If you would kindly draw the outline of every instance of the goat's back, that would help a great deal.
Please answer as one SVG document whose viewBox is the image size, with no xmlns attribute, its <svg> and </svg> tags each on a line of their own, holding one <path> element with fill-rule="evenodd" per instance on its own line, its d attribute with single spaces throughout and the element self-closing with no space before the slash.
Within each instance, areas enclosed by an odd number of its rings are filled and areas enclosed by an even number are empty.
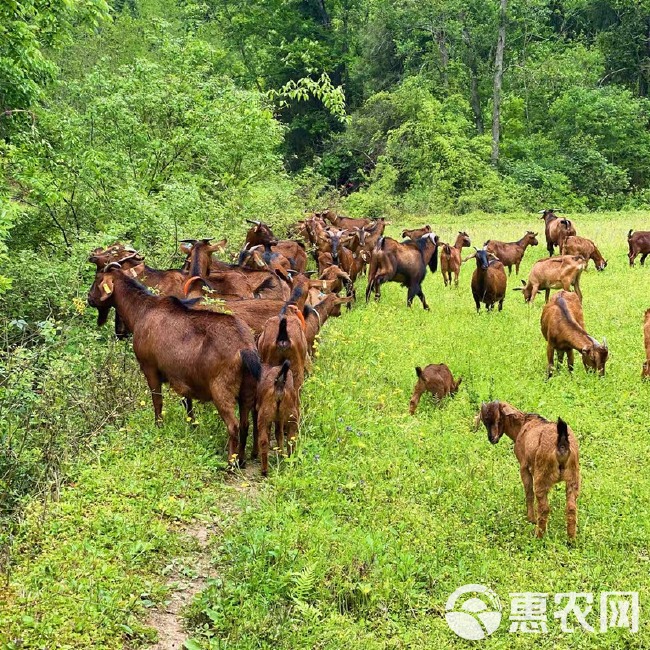
<svg viewBox="0 0 650 650">
<path fill-rule="evenodd" d="M 566 480 L 579 474 L 579 447 L 578 442 L 571 428 L 567 426 L 568 436 L 568 453 L 561 453 L 558 449 L 558 426 L 556 422 L 550 422 L 538 416 L 530 415 L 528 421 L 523 425 L 515 443 L 515 454 L 521 465 L 529 468 L 535 480 L 541 479 L 551 484 Z"/>
</svg>

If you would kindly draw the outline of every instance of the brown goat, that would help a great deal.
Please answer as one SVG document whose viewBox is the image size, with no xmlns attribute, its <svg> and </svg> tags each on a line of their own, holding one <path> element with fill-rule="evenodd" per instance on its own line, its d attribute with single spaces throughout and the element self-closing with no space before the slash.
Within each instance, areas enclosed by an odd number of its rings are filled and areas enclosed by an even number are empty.
<svg viewBox="0 0 650 650">
<path fill-rule="evenodd" d="M 303 309 L 303 315 L 306 324 L 305 329 L 305 334 L 309 355 L 313 353 L 316 338 L 322 327 L 328 318 L 333 317 L 340 317 L 341 313 L 341 305 L 345 304 L 349 305 L 353 298 L 349 296 L 342 298 L 334 294 L 328 294 L 321 300 L 312 306 L 307 305 Z"/>
<path fill-rule="evenodd" d="M 567 534 L 570 539 L 575 538 L 577 525 L 577 501 L 580 489 L 579 445 L 574 433 L 560 417 L 555 424 L 536 414 L 522 412 L 505 402 L 494 401 L 482 404 L 477 420 L 485 424 L 490 444 L 497 444 L 504 432 L 514 443 L 514 453 L 520 465 L 520 474 L 525 493 L 528 521 L 536 524 L 536 535 L 541 538 L 546 532 L 549 513 L 548 494 L 555 483 L 566 482 L 566 516 Z M 535 510 L 535 499 L 537 503 L 537 514 Z"/>
<path fill-rule="evenodd" d="M 378 241 L 383 235 L 386 225 L 391 224 L 383 218 L 379 218 L 363 228 L 363 240 L 361 244 L 365 251 L 370 255 L 375 248 Z"/>
<path fill-rule="evenodd" d="M 407 306 L 410 307 L 415 296 L 419 297 L 425 310 L 429 309 L 421 287 L 428 266 L 433 273 L 437 270 L 438 252 L 438 237 L 432 233 L 428 233 L 419 239 L 414 241 L 400 243 L 390 238 L 381 237 L 374 249 L 370 263 L 366 293 L 366 302 L 368 302 L 373 289 L 375 293 L 375 300 L 379 300 L 381 295 L 381 285 L 387 282 L 396 281 L 408 288 L 407 301 Z"/>
<path fill-rule="evenodd" d="M 304 382 L 305 368 L 308 361 L 308 348 L 305 333 L 306 325 L 302 310 L 302 305 L 299 309 L 294 305 L 287 305 L 279 314 L 267 321 L 258 340 L 258 349 L 263 363 L 274 366 L 280 365 L 286 360 L 290 361 L 296 390 L 300 390 Z"/>
<path fill-rule="evenodd" d="M 299 272 L 305 272 L 307 264 L 307 255 L 303 244 L 292 240 L 278 240 L 274 235 L 269 225 L 259 221 L 246 220 L 254 226 L 247 232 L 246 239 L 246 243 L 250 247 L 261 245 L 262 246 L 269 245 L 269 252 L 279 254 L 285 257 L 288 261 L 291 268 Z"/>
<path fill-rule="evenodd" d="M 232 463 L 240 449 L 239 428 L 234 408 L 239 401 L 240 413 L 247 413 L 253 405 L 256 385 L 261 373 L 260 360 L 251 331 L 241 320 L 231 315 L 213 313 L 191 309 L 176 298 L 154 296 L 142 285 L 130 277 L 117 264 L 112 264 L 97 275 L 88 296 L 89 305 L 94 306 L 112 305 L 133 335 L 133 349 L 150 388 L 156 424 L 160 424 L 162 409 L 162 383 L 169 383 L 172 389 L 184 398 L 188 415 L 192 417 L 192 400 L 212 401 L 229 431 L 228 458 Z"/>
<path fill-rule="evenodd" d="M 574 226 L 570 220 L 560 218 L 555 215 L 553 210 L 547 209 L 541 212 L 541 217 L 545 222 L 545 234 L 549 256 L 553 256 L 555 245 L 561 250 L 563 241 L 568 236 L 576 235 L 576 231 Z"/>
<path fill-rule="evenodd" d="M 289 285 L 279 277 L 275 272 L 264 269 L 251 269 L 235 265 L 235 266 L 213 259 L 212 254 L 219 245 L 212 245 L 209 240 L 185 240 L 181 246 L 181 250 L 187 254 L 188 275 L 183 288 L 184 295 L 188 297 L 199 297 L 203 295 L 206 287 L 218 296 L 230 296 L 244 298 L 251 298 L 256 297 L 268 299 L 286 300 L 290 293 Z"/>
<path fill-rule="evenodd" d="M 545 290 L 545 302 L 548 303 L 551 289 L 563 289 L 567 291 L 573 286 L 578 297 L 582 301 L 582 294 L 579 283 L 581 274 L 586 267 L 586 261 L 580 256 L 560 256 L 540 260 L 534 264 L 529 274 L 528 281 L 521 280 L 523 286 L 514 288 L 515 291 L 522 291 L 525 301 L 532 303 L 540 290 Z"/>
<path fill-rule="evenodd" d="M 353 218 L 337 215 L 335 211 L 331 209 L 322 212 L 318 212 L 313 215 L 328 221 L 337 228 L 342 229 L 350 229 L 358 227 L 364 227 L 372 224 L 373 220 L 368 218 Z"/>
<path fill-rule="evenodd" d="M 428 224 L 422 227 L 413 229 L 404 229 L 401 234 L 402 238 L 406 238 L 416 240 L 424 235 L 432 232 L 431 226 Z"/>
<path fill-rule="evenodd" d="M 462 377 L 455 381 L 449 368 L 444 364 L 429 364 L 423 370 L 420 366 L 415 368 L 418 379 L 415 385 L 409 406 L 409 411 L 412 416 L 415 413 L 421 397 L 424 392 L 430 392 L 435 400 L 441 400 L 449 395 L 454 395 L 457 391 L 462 381 Z"/>
<path fill-rule="evenodd" d="M 464 260 L 465 261 L 474 258 L 476 259 L 476 268 L 472 276 L 471 285 L 472 292 L 477 311 L 480 312 L 480 304 L 484 303 L 488 312 L 493 310 L 494 304 L 498 302 L 498 310 L 502 310 L 507 284 L 507 279 L 503 265 L 500 261 L 492 256 L 485 250 L 481 249 L 477 249 L 475 253 Z"/>
<path fill-rule="evenodd" d="M 586 332 L 581 302 L 576 294 L 563 290 L 554 295 L 549 302 L 544 306 L 541 317 L 541 331 L 547 342 L 547 377 L 552 375 L 554 356 L 557 351 L 558 364 L 562 363 L 566 352 L 569 372 L 573 371 L 574 363 L 574 350 L 578 350 L 582 357 L 583 363 L 586 370 L 594 370 L 601 376 L 605 374 L 605 367 L 608 356 L 608 349 L 606 339 L 601 344 Z"/>
<path fill-rule="evenodd" d="M 646 356 L 646 360 L 643 364 L 643 368 L 642 375 L 643 378 L 650 378 L 650 309 L 645 311 L 644 324 L 644 341 Z"/>
<path fill-rule="evenodd" d="M 632 268 L 636 258 L 641 253 L 641 258 L 640 262 L 642 267 L 644 265 L 646 257 L 650 254 L 650 231 L 640 231 L 634 232 L 630 229 L 627 237 L 629 250 L 628 254 L 629 264 Z"/>
<path fill-rule="evenodd" d="M 461 258 L 462 248 L 471 246 L 471 241 L 467 233 L 460 231 L 453 247 L 448 244 L 440 244 L 441 248 L 440 255 L 440 263 L 441 271 L 445 286 L 452 284 L 452 273 L 454 276 L 454 284 L 458 287 L 460 269 L 462 261 Z"/>
<path fill-rule="evenodd" d="M 538 246 L 537 233 L 528 230 L 527 233 L 519 240 L 515 242 L 503 242 L 495 240 L 488 240 L 484 246 L 487 251 L 492 254 L 500 260 L 504 266 L 508 268 L 509 275 L 511 274 L 512 266 L 515 266 L 516 274 L 518 275 L 521 262 L 528 246 Z"/>
<path fill-rule="evenodd" d="M 271 427 L 275 424 L 275 437 L 280 452 L 284 452 L 284 437 L 287 436 L 287 455 L 291 455 L 297 436 L 299 417 L 299 404 L 298 391 L 294 384 L 293 375 L 290 369 L 290 361 L 285 360 L 281 366 L 263 366 L 262 376 L 257 389 L 257 400 L 258 446 L 262 476 L 268 476 L 268 458 L 269 442 Z"/>
<path fill-rule="evenodd" d="M 570 255 L 583 257 L 587 264 L 590 259 L 593 261 L 597 271 L 603 271 L 607 265 L 607 261 L 603 257 L 593 241 L 579 236 L 570 236 L 565 238 L 561 250 L 561 255 Z"/>
</svg>

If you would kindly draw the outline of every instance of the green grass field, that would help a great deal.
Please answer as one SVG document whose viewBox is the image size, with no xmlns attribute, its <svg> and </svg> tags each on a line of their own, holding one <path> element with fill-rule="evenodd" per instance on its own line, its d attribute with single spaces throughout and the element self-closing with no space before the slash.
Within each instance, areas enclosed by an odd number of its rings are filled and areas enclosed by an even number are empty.
<svg viewBox="0 0 650 650">
<path fill-rule="evenodd" d="M 607 337 L 611 354 L 604 379 L 586 374 L 579 359 L 573 377 L 564 369 L 545 382 L 545 345 L 539 326 L 543 295 L 531 308 L 512 289 L 520 280 L 511 275 L 503 312 L 476 314 L 469 286 L 474 261 L 463 266 L 459 288 L 445 289 L 440 274 L 427 275 L 423 288 L 432 311 L 405 307 L 406 290 L 394 284 L 384 287 L 381 303 L 360 304 L 325 327 L 312 374 L 304 385 L 300 452 L 288 461 L 273 461 L 269 481 L 258 480 L 257 472 L 226 479 L 220 469 L 225 436 L 209 408 L 202 409 L 197 429 L 185 426 L 180 407 L 169 400 L 163 430 L 153 432 L 149 403 L 133 416 L 132 434 L 115 432 L 98 460 L 81 470 L 75 483 L 51 509 L 43 530 L 36 511 L 26 520 L 22 547 L 6 593 L 4 622 L 7 647 L 70 647 L 115 647 L 144 644 L 151 635 L 139 627 L 146 610 L 139 592 L 154 603 L 161 599 L 162 569 L 179 551 L 173 525 L 197 517 L 221 517 L 223 534 L 213 538 L 211 548 L 217 575 L 188 611 L 194 648 L 417 648 L 470 647 L 450 630 L 444 618 L 446 598 L 461 585 L 478 582 L 495 590 L 504 608 L 500 629 L 474 647 L 650 648 L 650 515 L 648 402 L 650 386 L 641 382 L 643 313 L 650 304 L 650 268 L 627 268 L 627 229 L 650 229 L 650 214 L 575 215 L 578 234 L 595 239 L 609 266 L 597 274 L 591 262 L 581 281 L 587 330 L 600 341 Z M 525 517 L 525 501 L 511 442 L 505 436 L 497 446 L 489 445 L 485 430 L 473 431 L 473 419 L 482 400 L 501 399 L 552 419 L 563 416 L 580 440 L 582 481 L 577 542 L 569 545 L 565 533 L 563 487 L 553 489 L 548 536 L 538 541 Z M 639 630 L 564 634 L 554 616 L 553 595 L 562 592 L 594 592 L 594 610 L 586 619 L 598 629 L 598 596 L 603 591 L 639 591 L 641 608 Z M 509 217 L 477 216 L 427 220 L 445 242 L 463 228 L 479 246 L 488 238 L 516 240 L 528 229 L 539 231 L 540 246 L 528 250 L 519 276 L 525 278 L 533 262 L 545 255 L 542 220 L 522 215 Z M 444 362 L 464 381 L 457 396 L 438 407 L 425 395 L 415 416 L 408 416 L 408 402 L 416 378 L 413 366 Z M 548 592 L 548 634 L 508 634 L 512 592 Z M 412 220 L 389 227 L 389 235 L 417 222 Z M 237 515 L 226 516 L 228 501 L 238 503 Z"/>
</svg>

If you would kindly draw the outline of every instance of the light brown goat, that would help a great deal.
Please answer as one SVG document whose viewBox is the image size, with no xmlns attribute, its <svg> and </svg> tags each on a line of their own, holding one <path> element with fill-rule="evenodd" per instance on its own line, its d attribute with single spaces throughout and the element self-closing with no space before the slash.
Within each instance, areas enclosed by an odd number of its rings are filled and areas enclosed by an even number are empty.
<svg viewBox="0 0 650 650">
<path fill-rule="evenodd" d="M 580 256 L 560 256 L 540 260 L 534 264 L 529 274 L 528 282 L 522 281 L 523 286 L 514 288 L 515 291 L 522 291 L 526 302 L 533 302 L 539 290 L 545 290 L 545 300 L 548 304 L 551 289 L 563 289 L 567 291 L 573 286 L 578 297 L 582 301 L 582 294 L 579 283 L 581 274 L 586 267 L 586 261 Z"/>
<path fill-rule="evenodd" d="M 646 356 L 646 360 L 643 365 L 642 378 L 650 378 L 650 309 L 645 311 L 644 330 L 644 340 Z"/>
<path fill-rule="evenodd" d="M 452 273 L 454 276 L 454 284 L 458 287 L 460 269 L 462 261 L 461 256 L 462 248 L 471 246 L 471 241 L 467 233 L 461 231 L 458 234 L 454 246 L 447 244 L 440 244 L 441 248 L 440 253 L 440 266 L 445 286 L 451 286 L 452 282 Z"/>
<path fill-rule="evenodd" d="M 564 255 L 582 256 L 587 263 L 590 259 L 594 262 L 597 271 L 602 271 L 607 266 L 607 262 L 601 254 L 594 242 L 586 238 L 575 236 L 570 236 L 565 238 L 561 249 L 561 254 Z"/>
<path fill-rule="evenodd" d="M 504 402 L 494 401 L 482 404 L 477 420 L 485 424 L 490 444 L 497 444 L 504 432 L 514 443 L 514 453 L 520 465 L 520 474 L 525 492 L 528 522 L 536 523 L 536 535 L 541 538 L 546 532 L 549 513 L 548 494 L 555 483 L 566 482 L 566 522 L 568 538 L 575 539 L 577 524 L 577 502 L 580 486 L 579 445 L 574 433 L 560 417 L 556 424 L 534 413 L 525 413 Z M 537 512 L 535 512 L 535 499 L 537 503 Z"/>
<path fill-rule="evenodd" d="M 418 378 L 410 402 L 409 411 L 412 416 L 415 412 L 423 393 L 430 392 L 435 400 L 440 400 L 449 395 L 454 395 L 457 391 L 462 381 L 462 377 L 455 381 L 449 368 L 444 364 L 429 364 L 423 370 L 420 366 L 415 368 L 416 374 Z"/>
<path fill-rule="evenodd" d="M 404 229 L 402 232 L 402 237 L 414 240 L 419 238 L 424 235 L 432 232 L 431 226 L 428 224 L 422 227 L 413 229 Z"/>
<path fill-rule="evenodd" d="M 284 439 L 286 433 L 287 441 L 287 455 L 291 455 L 297 435 L 299 416 L 299 404 L 298 391 L 294 384 L 293 375 L 290 369 L 290 361 L 285 360 L 280 367 L 263 365 L 262 377 L 258 385 L 256 407 L 257 405 L 258 445 L 262 476 L 268 476 L 268 458 L 269 442 L 271 427 L 275 424 L 275 437 L 280 452 L 284 452 Z"/>
<path fill-rule="evenodd" d="M 547 376 L 552 375 L 554 356 L 557 351 L 558 363 L 562 363 L 566 352 L 569 371 L 573 371 L 574 359 L 574 350 L 579 350 L 586 370 L 594 370 L 601 376 L 605 374 L 605 365 L 608 358 L 608 349 L 606 339 L 601 344 L 586 332 L 581 302 L 575 293 L 562 290 L 555 295 L 544 307 L 541 317 L 541 327 L 542 333 L 547 342 Z"/>
<path fill-rule="evenodd" d="M 299 391 L 304 381 L 305 371 L 308 360 L 308 348 L 305 333 L 306 325 L 302 310 L 302 305 L 299 309 L 294 305 L 288 305 L 278 315 L 267 321 L 258 340 L 258 349 L 262 362 L 269 365 L 279 366 L 286 360 L 290 360 L 295 388 Z"/>
<path fill-rule="evenodd" d="M 537 234 L 531 231 L 528 231 L 519 241 L 507 243 L 495 240 L 488 240 L 484 246 L 487 251 L 497 257 L 508 270 L 510 275 L 512 270 L 512 266 L 515 266 L 516 274 L 519 274 L 519 267 L 528 246 L 537 246 L 538 242 L 536 238 Z"/>
</svg>

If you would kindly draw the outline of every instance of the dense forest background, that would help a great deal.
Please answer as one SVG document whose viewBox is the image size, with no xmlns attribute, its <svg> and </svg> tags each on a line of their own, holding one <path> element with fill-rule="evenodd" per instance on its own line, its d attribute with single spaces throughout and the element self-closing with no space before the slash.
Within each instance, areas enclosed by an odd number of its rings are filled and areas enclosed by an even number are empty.
<svg viewBox="0 0 650 650">
<path fill-rule="evenodd" d="M 84 299 L 94 271 L 86 262 L 89 249 L 119 240 L 135 244 L 154 266 L 179 265 L 178 238 L 226 235 L 239 242 L 247 218 L 264 219 L 280 229 L 307 210 L 334 204 L 350 214 L 366 216 L 536 210 L 546 206 L 566 211 L 644 208 L 650 200 L 650 2 L 646 0 L 188 0 L 11 0 L 0 4 L 0 292 L 4 344 L 0 369 L 0 518 L 12 514 L 24 495 L 57 482 L 61 465 L 85 443 L 84 437 L 119 418 L 115 407 L 129 390 L 123 371 L 97 339 Z"/>
</svg>

